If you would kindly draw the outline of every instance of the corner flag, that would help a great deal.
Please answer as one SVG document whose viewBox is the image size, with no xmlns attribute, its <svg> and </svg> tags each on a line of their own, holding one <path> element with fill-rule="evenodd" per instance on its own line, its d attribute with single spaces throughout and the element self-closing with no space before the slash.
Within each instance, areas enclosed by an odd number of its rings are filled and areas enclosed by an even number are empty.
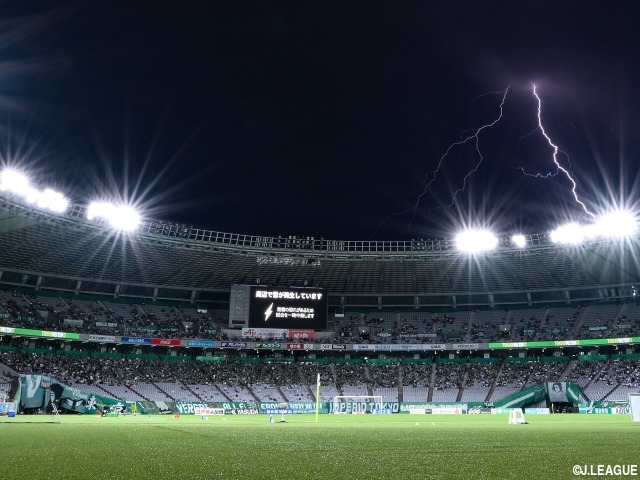
<svg viewBox="0 0 640 480">
<path fill-rule="evenodd" d="M 316 416 L 315 418 L 316 424 L 318 421 L 319 410 L 320 398 L 320 373 L 317 374 L 316 396 L 316 413 L 315 411 Z"/>
</svg>

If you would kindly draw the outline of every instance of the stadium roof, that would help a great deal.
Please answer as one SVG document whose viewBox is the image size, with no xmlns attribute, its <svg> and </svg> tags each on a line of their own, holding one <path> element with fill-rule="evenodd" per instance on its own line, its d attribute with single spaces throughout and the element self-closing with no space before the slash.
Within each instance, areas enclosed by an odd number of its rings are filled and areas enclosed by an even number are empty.
<svg viewBox="0 0 640 480">
<path fill-rule="evenodd" d="M 150 296 L 154 289 L 184 291 L 181 298 L 188 300 L 205 291 L 228 291 L 233 284 L 257 284 L 324 287 L 334 296 L 365 296 L 387 298 L 386 304 L 401 304 L 417 297 L 419 302 L 447 305 L 456 296 L 458 304 L 521 303 L 540 301 L 567 301 L 567 292 L 574 292 L 572 299 L 609 297 L 608 289 L 628 286 L 640 282 L 640 265 L 634 253 L 640 244 L 638 237 L 620 242 L 599 238 L 578 246 L 553 244 L 547 235 L 530 235 L 526 249 L 513 245 L 510 239 L 495 251 L 474 255 L 458 252 L 449 240 L 418 240 L 407 242 L 348 242 L 311 239 L 258 237 L 192 229 L 188 226 L 148 221 L 134 234 L 123 234 L 102 223 L 88 221 L 85 207 L 73 206 L 67 215 L 49 213 L 12 201 L 5 197 L 0 204 L 0 268 L 5 282 L 13 278 L 18 284 L 20 276 L 31 276 L 40 288 L 94 289 L 98 292 L 113 293 L 113 285 L 120 285 L 120 292 L 141 292 L 139 296 Z M 112 285 L 105 289 L 96 284 Z"/>
</svg>

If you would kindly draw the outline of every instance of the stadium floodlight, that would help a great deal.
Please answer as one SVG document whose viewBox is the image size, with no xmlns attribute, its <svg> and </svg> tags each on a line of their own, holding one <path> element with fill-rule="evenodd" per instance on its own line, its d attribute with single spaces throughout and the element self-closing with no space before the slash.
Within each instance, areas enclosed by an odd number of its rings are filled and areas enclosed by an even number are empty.
<svg viewBox="0 0 640 480">
<path fill-rule="evenodd" d="M 12 192 L 22 196 L 25 196 L 30 188 L 28 178 L 21 172 L 11 169 L 4 169 L 0 175 L 0 190 Z"/>
<path fill-rule="evenodd" d="M 456 247 L 461 251 L 469 253 L 476 253 L 495 249 L 498 244 L 498 238 L 491 232 L 487 230 L 466 230 L 456 235 Z"/>
<path fill-rule="evenodd" d="M 36 205 L 41 208 L 45 208 L 52 211 L 59 213 L 66 211 L 69 203 L 67 199 L 59 192 L 50 189 L 46 189 L 42 192 L 39 192 L 35 201 Z"/>
<path fill-rule="evenodd" d="M 116 228 L 120 230 L 127 231 L 133 231 L 139 226 L 140 220 L 139 214 L 132 207 L 126 206 L 122 206 L 117 209 L 117 215 L 111 219 L 111 224 Z"/>
<path fill-rule="evenodd" d="M 139 225 L 140 221 L 140 217 L 133 207 L 125 205 L 118 206 L 107 202 L 92 202 L 89 206 L 87 212 L 87 219 L 92 220 L 96 218 L 101 218 L 105 220 L 114 228 L 121 231 L 134 231 Z"/>
<path fill-rule="evenodd" d="M 557 228 L 550 233 L 550 238 L 554 243 L 569 244 L 579 244 L 584 240 L 586 231 L 583 226 L 577 223 L 573 222 L 561 226 Z"/>
<path fill-rule="evenodd" d="M 615 210 L 602 215 L 593 226 L 594 232 L 597 236 L 619 238 L 630 237 L 637 231 L 638 225 L 637 219 L 635 217 L 631 212 L 623 210 Z"/>
<path fill-rule="evenodd" d="M 517 247 L 522 248 L 526 246 L 526 239 L 524 235 L 520 234 L 516 234 L 512 236 L 512 241 Z"/>
<path fill-rule="evenodd" d="M 8 191 L 24 198 L 27 203 L 36 205 L 37 207 L 59 213 L 66 211 L 69 203 L 63 194 L 47 188 L 42 192 L 30 185 L 28 178 L 22 173 L 12 169 L 4 169 L 0 175 L 0 190 L 4 191 Z"/>
<path fill-rule="evenodd" d="M 551 232 L 551 238 L 555 243 L 574 244 L 578 244 L 582 242 L 586 239 L 592 239 L 600 237 L 609 238 L 623 238 L 632 236 L 638 229 L 638 222 L 635 216 L 630 212 L 622 210 L 615 210 L 599 217 L 596 222 L 586 225 L 581 225 L 577 223 L 570 223 L 559 227 L 555 230 Z"/>
</svg>

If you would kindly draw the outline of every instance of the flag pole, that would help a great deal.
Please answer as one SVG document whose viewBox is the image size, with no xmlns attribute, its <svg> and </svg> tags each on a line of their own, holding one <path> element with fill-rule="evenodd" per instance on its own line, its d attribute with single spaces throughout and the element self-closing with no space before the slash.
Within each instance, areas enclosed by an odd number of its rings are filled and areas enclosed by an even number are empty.
<svg viewBox="0 0 640 480">
<path fill-rule="evenodd" d="M 320 400 L 320 373 L 317 374 L 316 395 L 316 402 L 315 419 L 316 424 L 318 421 L 319 410 Z"/>
</svg>

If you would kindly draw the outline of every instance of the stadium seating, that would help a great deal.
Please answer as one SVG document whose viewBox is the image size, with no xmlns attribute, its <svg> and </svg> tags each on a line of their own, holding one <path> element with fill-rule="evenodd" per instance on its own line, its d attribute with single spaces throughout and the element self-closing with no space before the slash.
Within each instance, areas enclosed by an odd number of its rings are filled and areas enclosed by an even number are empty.
<svg viewBox="0 0 640 480">
<path fill-rule="evenodd" d="M 97 358 L 34 353 L 30 354 L 7 350 L 0 352 L 0 395 L 8 394 L 13 378 L 22 373 L 48 374 L 74 387 L 123 400 L 195 401 L 315 401 L 315 382 L 308 380 L 307 385 L 299 383 L 303 371 L 305 378 L 321 371 L 321 400 L 328 401 L 337 395 L 362 396 L 380 395 L 387 401 L 423 402 L 496 401 L 531 385 L 566 380 L 581 386 L 587 400 L 621 400 L 640 386 L 640 359 L 626 358 L 581 361 L 551 360 L 538 360 L 486 362 L 449 362 L 394 365 L 337 364 L 283 363 L 278 371 L 281 376 L 277 384 L 273 382 L 273 362 L 255 361 L 184 362 L 125 358 L 105 360 Z M 189 379 L 185 383 L 175 378 Z"/>
<path fill-rule="evenodd" d="M 578 246 L 551 245 L 542 235 L 526 249 L 508 247 L 476 256 L 463 255 L 449 247 L 448 239 L 416 242 L 343 242 L 338 245 L 322 240 L 303 243 L 285 238 L 258 239 L 248 236 L 201 230 L 178 235 L 174 227 L 149 223 L 135 235 L 121 236 L 83 220 L 83 216 L 49 215 L 2 198 L 0 216 L 11 220 L 0 223 L 0 325 L 90 334 L 212 339 L 241 338 L 239 329 L 229 327 L 228 301 L 211 298 L 228 296 L 232 285 L 260 283 L 273 286 L 311 286 L 327 288 L 332 310 L 347 312 L 343 317 L 330 318 L 329 331 L 313 341 L 325 343 L 480 343 L 496 341 L 563 340 L 640 335 L 640 309 L 632 292 L 640 278 L 640 263 L 623 261 L 638 250 L 638 237 L 623 246 L 601 240 Z M 640 372 L 637 360 L 617 357 L 613 350 L 580 351 L 591 359 L 548 357 L 562 352 L 537 351 L 521 361 L 509 357 L 515 350 L 485 362 L 465 352 L 446 353 L 420 352 L 417 359 L 355 356 L 351 359 L 335 352 L 324 359 L 268 357 L 250 351 L 246 357 L 226 356 L 222 361 L 194 362 L 195 348 L 176 361 L 162 357 L 169 352 L 131 347 L 6 337 L 1 345 L 12 350 L 0 352 L 0 394 L 8 393 L 18 373 L 43 373 L 80 388 L 129 400 L 238 400 L 251 401 L 314 400 L 317 374 L 321 375 L 321 397 L 326 401 L 337 395 L 382 395 L 386 400 L 421 401 L 493 401 L 535 384 L 563 379 L 575 382 L 589 399 L 621 399 L 638 386 Z M 200 298 L 208 310 L 205 314 L 195 306 Z M 403 364 L 404 359 L 428 362 Z"/>
</svg>

